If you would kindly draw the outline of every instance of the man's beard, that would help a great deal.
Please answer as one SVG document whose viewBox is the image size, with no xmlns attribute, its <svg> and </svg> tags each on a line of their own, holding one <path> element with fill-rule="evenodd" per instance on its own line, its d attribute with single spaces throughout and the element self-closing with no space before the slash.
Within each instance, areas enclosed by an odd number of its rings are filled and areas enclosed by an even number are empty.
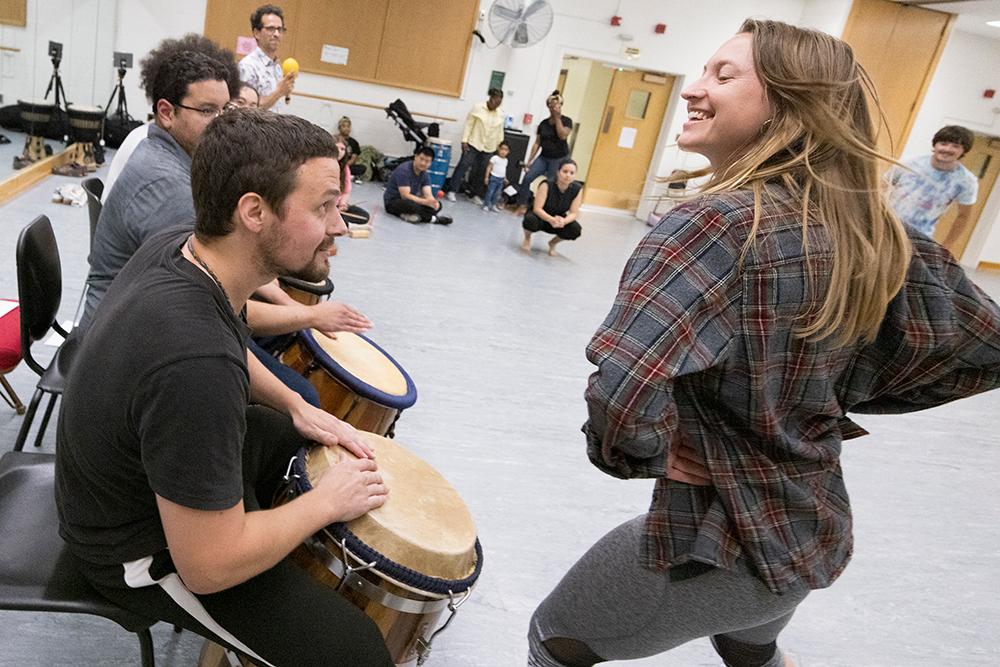
<svg viewBox="0 0 1000 667">
<path fill-rule="evenodd" d="M 297 267 L 288 266 L 277 259 L 278 252 L 284 245 L 284 239 L 280 232 L 275 234 L 263 244 L 261 261 L 265 274 L 290 277 L 310 282 L 318 283 L 326 280 L 329 275 L 330 268 L 328 261 L 329 252 L 334 246 L 335 237 L 331 236 L 326 238 L 315 251 L 313 255 L 305 266 Z"/>
</svg>

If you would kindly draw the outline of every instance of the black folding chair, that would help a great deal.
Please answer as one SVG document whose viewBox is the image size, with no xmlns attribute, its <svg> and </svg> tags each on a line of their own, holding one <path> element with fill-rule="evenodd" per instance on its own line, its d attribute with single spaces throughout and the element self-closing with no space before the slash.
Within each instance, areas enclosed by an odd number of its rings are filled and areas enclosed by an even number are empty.
<svg viewBox="0 0 1000 667">
<path fill-rule="evenodd" d="M 17 243 L 16 256 L 20 313 L 21 347 L 22 357 L 26 364 L 40 376 L 15 443 L 15 451 L 22 451 L 43 394 L 50 393 L 50 399 L 36 437 L 35 446 L 40 446 L 57 399 L 64 391 L 66 380 L 77 345 L 77 339 L 62 328 L 56 320 L 62 294 L 61 269 L 58 246 L 49 220 L 45 215 L 38 217 L 22 230 Z M 46 335 L 50 330 L 54 330 L 65 338 L 48 366 L 42 366 L 32 355 L 32 345 Z"/>
<path fill-rule="evenodd" d="M 96 615 L 113 621 L 139 638 L 142 667 L 154 667 L 154 653 L 150 628 L 156 621 L 138 616 L 119 607 L 99 594 L 79 572 L 75 559 L 58 534 L 58 519 L 54 496 L 55 455 L 39 453 L 9 452 L 0 459 L 0 595 L 0 610 L 13 611 L 70 613 Z"/>
<path fill-rule="evenodd" d="M 83 180 L 81 184 L 87 196 L 87 204 L 89 217 L 90 233 L 89 249 L 92 253 L 94 239 L 98 222 L 102 209 L 102 197 L 104 189 L 104 185 L 100 178 L 92 177 Z M 74 322 L 78 322 L 82 312 L 82 308 L 90 285 L 85 282 L 74 315 Z"/>
</svg>

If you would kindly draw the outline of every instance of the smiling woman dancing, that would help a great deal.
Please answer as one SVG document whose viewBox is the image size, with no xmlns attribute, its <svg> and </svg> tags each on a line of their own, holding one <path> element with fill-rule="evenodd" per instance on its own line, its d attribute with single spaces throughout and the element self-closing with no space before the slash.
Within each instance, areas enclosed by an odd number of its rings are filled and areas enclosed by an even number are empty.
<svg viewBox="0 0 1000 667">
<path fill-rule="evenodd" d="M 967 277 L 947 252 L 925 237 L 907 233 L 879 193 L 875 132 L 864 91 L 872 85 L 847 44 L 827 35 L 774 22 L 749 20 L 709 61 L 702 76 L 682 93 L 690 111 L 678 144 L 709 158 L 713 176 L 698 198 L 672 210 L 639 245 L 624 270 L 614 305 L 586 351 L 596 368 L 586 392 L 590 420 L 584 426 L 591 461 L 610 476 L 657 479 L 650 511 L 613 529 L 583 556 L 536 611 L 530 626 L 530 666 L 582 666 L 654 655 L 706 635 L 729 667 L 777 667 L 788 664 L 775 639 L 810 590 L 829 586 L 846 567 L 852 551 L 850 508 L 839 461 L 842 440 L 866 434 L 845 413 L 916 411 L 1000 385 L 1000 311 Z"/>
</svg>

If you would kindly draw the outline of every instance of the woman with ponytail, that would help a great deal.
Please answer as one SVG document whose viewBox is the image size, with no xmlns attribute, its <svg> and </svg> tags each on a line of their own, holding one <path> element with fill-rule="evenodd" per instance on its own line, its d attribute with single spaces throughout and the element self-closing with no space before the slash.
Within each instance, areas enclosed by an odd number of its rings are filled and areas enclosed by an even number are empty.
<svg viewBox="0 0 1000 667">
<path fill-rule="evenodd" d="M 586 350 L 596 368 L 586 390 L 589 418 L 584 427 L 591 462 L 616 477 L 656 479 L 650 511 L 613 529 L 583 556 L 536 611 L 529 630 L 529 664 L 536 667 L 580 666 L 652 656 L 699 637 L 708 637 L 728 667 L 780 667 L 791 664 L 777 647 L 776 639 L 808 592 L 831 585 L 846 567 L 852 552 L 851 511 L 839 460 L 842 441 L 867 434 L 847 413 L 917 411 L 1000 385 L 1000 309 L 969 280 L 950 254 L 926 237 L 908 233 L 884 201 L 880 186 L 876 131 L 866 94 L 877 100 L 870 81 L 846 43 L 828 35 L 775 22 L 750 20 L 711 57 L 701 77 L 682 92 L 689 113 L 678 143 L 682 149 L 702 154 L 710 161 L 710 179 L 697 197 L 673 209 L 640 243 L 625 268 L 613 307 Z"/>
</svg>

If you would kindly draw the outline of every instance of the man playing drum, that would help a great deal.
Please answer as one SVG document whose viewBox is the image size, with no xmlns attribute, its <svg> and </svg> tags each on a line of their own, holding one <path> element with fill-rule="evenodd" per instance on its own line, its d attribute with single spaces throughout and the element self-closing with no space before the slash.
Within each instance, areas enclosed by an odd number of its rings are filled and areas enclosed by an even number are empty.
<svg viewBox="0 0 1000 667">
<path fill-rule="evenodd" d="M 259 664 L 386 666 L 393 664 L 375 624 L 339 594 L 312 579 L 286 557 L 303 539 L 332 522 L 351 520 L 384 503 L 388 492 L 368 446 L 353 428 L 307 403 L 268 373 L 246 349 L 245 305 L 251 292 L 281 274 L 316 282 L 327 276 L 329 250 L 346 229 L 335 204 L 340 190 L 336 148 L 328 132 L 297 117 L 239 108 L 217 117 L 207 128 L 192 163 L 192 184 L 197 220 L 194 232 L 171 228 L 150 238 L 117 276 L 78 351 L 59 419 L 56 481 L 61 533 L 88 579 L 107 597 L 134 612 L 182 626 L 243 653 Z M 311 492 L 273 509 L 268 508 L 293 453 L 310 440 L 330 447 L 338 442 L 360 458 L 334 465 Z"/>
</svg>

